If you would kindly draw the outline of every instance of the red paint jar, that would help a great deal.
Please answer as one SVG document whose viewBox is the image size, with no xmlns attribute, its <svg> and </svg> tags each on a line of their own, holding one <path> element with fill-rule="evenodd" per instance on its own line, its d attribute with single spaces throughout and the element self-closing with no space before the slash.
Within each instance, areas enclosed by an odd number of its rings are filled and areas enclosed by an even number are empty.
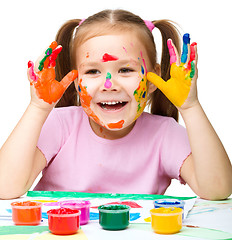
<svg viewBox="0 0 232 240">
<path fill-rule="evenodd" d="M 38 202 L 27 201 L 21 202 L 17 201 L 19 202 L 15 202 L 11 203 L 12 209 L 12 218 L 13 222 L 17 225 L 36 225 L 40 224 L 42 215 L 42 209 L 41 211 L 42 203 Z"/>
<path fill-rule="evenodd" d="M 76 210 L 67 208 L 60 208 L 58 209 L 52 209 L 47 212 L 48 216 L 48 220 L 49 230 L 54 234 L 61 235 L 65 235 L 74 234 L 79 230 L 80 226 L 80 210 Z"/>
</svg>

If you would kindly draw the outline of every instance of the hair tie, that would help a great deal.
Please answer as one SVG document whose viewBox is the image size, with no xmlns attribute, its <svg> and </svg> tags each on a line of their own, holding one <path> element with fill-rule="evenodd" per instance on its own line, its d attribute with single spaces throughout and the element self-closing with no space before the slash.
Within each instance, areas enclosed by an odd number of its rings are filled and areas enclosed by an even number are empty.
<svg viewBox="0 0 232 240">
<path fill-rule="evenodd" d="M 152 31 L 155 27 L 155 26 L 152 22 L 148 20 L 144 20 L 144 22 L 150 31 L 152 32 Z"/>
<path fill-rule="evenodd" d="M 83 23 L 86 19 L 82 19 L 79 24 L 79 26 Z"/>
</svg>

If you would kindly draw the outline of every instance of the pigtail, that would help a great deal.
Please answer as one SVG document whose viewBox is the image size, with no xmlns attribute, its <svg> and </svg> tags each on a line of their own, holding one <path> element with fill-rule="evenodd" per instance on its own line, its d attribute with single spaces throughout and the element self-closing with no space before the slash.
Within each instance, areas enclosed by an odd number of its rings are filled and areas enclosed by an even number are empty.
<svg viewBox="0 0 232 240">
<path fill-rule="evenodd" d="M 73 33 L 76 28 L 79 24 L 81 20 L 79 19 L 74 19 L 67 22 L 61 27 L 56 36 L 56 40 L 58 44 L 62 45 L 63 48 L 61 52 L 58 56 L 56 62 L 56 69 L 55 67 L 56 75 L 56 79 L 59 81 L 69 72 L 72 70 L 71 59 L 71 54 L 70 52 L 72 47 Z M 77 92 L 75 88 L 74 83 L 72 83 L 65 92 L 62 97 L 56 105 L 56 107 L 59 107 L 74 106 L 78 105 L 77 100 Z"/>
<path fill-rule="evenodd" d="M 170 77 L 170 58 L 169 51 L 167 45 L 167 41 L 170 37 L 172 40 L 176 47 L 179 54 L 180 54 L 180 34 L 177 28 L 168 20 L 156 20 L 158 21 L 153 21 L 153 23 L 158 30 L 159 28 L 162 38 L 162 45 L 161 66 L 161 77 L 166 81 L 171 78 Z M 167 98 L 158 88 L 156 91 L 152 93 L 151 100 L 150 99 L 151 109 L 151 113 L 154 114 L 165 116 L 173 117 L 177 122 L 178 120 L 178 111 L 177 109 Z"/>
</svg>

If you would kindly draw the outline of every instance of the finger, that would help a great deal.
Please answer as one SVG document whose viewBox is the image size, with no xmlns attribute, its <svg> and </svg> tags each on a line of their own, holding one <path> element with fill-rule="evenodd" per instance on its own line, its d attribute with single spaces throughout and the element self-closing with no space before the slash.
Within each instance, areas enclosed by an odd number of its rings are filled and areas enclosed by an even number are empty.
<svg viewBox="0 0 232 240">
<path fill-rule="evenodd" d="M 195 73 L 195 65 L 194 61 L 191 61 L 191 67 L 190 78 L 192 79 L 194 77 Z"/>
<path fill-rule="evenodd" d="M 29 61 L 28 64 L 28 78 L 31 84 L 33 84 L 34 81 L 35 83 L 38 79 L 38 76 L 35 74 L 34 69 L 34 63 L 31 61 Z"/>
<path fill-rule="evenodd" d="M 154 73 L 150 72 L 148 72 L 147 75 L 147 80 L 148 80 L 152 83 L 163 92 L 164 90 L 165 92 L 166 86 L 166 82 L 160 77 Z"/>
<path fill-rule="evenodd" d="M 47 68 L 49 64 L 49 60 L 48 57 L 52 54 L 53 50 L 57 47 L 57 42 L 55 41 L 54 40 L 46 50 L 45 52 L 40 59 L 38 66 L 38 70 L 41 71 L 44 69 L 42 68 Z"/>
<path fill-rule="evenodd" d="M 167 44 L 169 50 L 170 58 L 170 65 L 173 65 L 171 64 L 176 63 L 177 65 L 181 64 L 179 62 L 179 58 L 177 50 L 171 39 L 168 39 Z"/>
<path fill-rule="evenodd" d="M 197 42 L 194 46 L 195 54 L 195 64 L 197 67 L 198 59 L 198 55 L 197 46 Z"/>
<path fill-rule="evenodd" d="M 59 45 L 56 49 L 54 49 L 52 53 L 49 57 L 49 62 L 48 67 L 55 67 L 56 65 L 56 60 L 58 55 L 61 51 L 62 50 L 62 46 Z"/>
<path fill-rule="evenodd" d="M 190 36 L 187 32 L 185 35 L 184 33 L 183 40 L 183 48 L 181 58 L 181 63 L 185 64 L 187 62 L 189 50 L 189 46 L 188 46 L 190 43 Z"/>
<path fill-rule="evenodd" d="M 70 84 L 78 77 L 78 72 L 77 70 L 73 70 L 67 74 L 61 81 L 62 82 L 60 82 L 65 89 L 67 89 Z"/>
<path fill-rule="evenodd" d="M 190 58 L 188 63 L 188 67 L 187 67 L 190 71 L 191 67 L 191 62 L 194 61 L 195 61 L 196 57 L 196 47 L 197 43 L 195 42 L 193 42 L 190 46 Z"/>
</svg>

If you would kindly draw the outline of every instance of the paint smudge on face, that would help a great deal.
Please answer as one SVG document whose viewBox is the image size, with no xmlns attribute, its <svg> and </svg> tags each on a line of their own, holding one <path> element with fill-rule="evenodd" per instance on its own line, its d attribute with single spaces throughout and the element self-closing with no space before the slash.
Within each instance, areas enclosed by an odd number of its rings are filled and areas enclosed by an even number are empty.
<svg viewBox="0 0 232 240">
<path fill-rule="evenodd" d="M 111 129 L 119 129 L 123 127 L 124 121 L 125 120 L 122 120 L 116 123 L 112 123 L 106 125 Z"/>
<path fill-rule="evenodd" d="M 92 98 L 89 94 L 86 89 L 87 88 L 82 85 L 82 79 L 80 79 L 78 87 L 78 90 L 80 98 L 81 104 L 87 115 L 92 119 L 98 124 L 101 126 L 106 127 L 100 120 L 93 111 L 90 106 Z M 116 123 L 111 123 L 107 124 L 107 127 L 110 129 L 119 129 L 123 127 L 124 121 L 125 120 L 122 120 Z"/>
<path fill-rule="evenodd" d="M 79 95 L 80 97 L 81 104 L 83 108 L 89 117 L 91 117 L 94 121 L 100 125 L 104 126 L 104 125 L 95 114 L 90 107 L 91 102 L 92 98 L 88 93 L 86 89 L 87 88 L 82 85 L 82 80 L 81 78 L 78 86 Z"/>
<path fill-rule="evenodd" d="M 106 53 L 105 53 L 102 58 L 102 62 L 114 61 L 118 60 L 118 57 L 111 55 L 110 55 Z"/>
<path fill-rule="evenodd" d="M 134 95 L 135 99 L 138 103 L 137 113 L 135 119 L 137 119 L 142 113 L 146 105 L 147 99 L 147 80 L 145 75 L 144 74 L 144 69 L 142 65 L 141 68 L 141 72 L 143 76 L 142 79 L 139 84 L 138 88 L 134 91 Z"/>
<path fill-rule="evenodd" d="M 123 49 L 127 54 L 127 51 L 125 47 L 123 47 Z"/>
<path fill-rule="evenodd" d="M 89 52 L 87 52 L 86 57 L 87 58 L 89 58 Z"/>
<path fill-rule="evenodd" d="M 140 53 L 144 66 L 146 74 L 147 73 L 147 69 L 145 61 L 143 57 L 143 54 L 141 50 Z"/>
<path fill-rule="evenodd" d="M 142 65 L 141 68 L 141 72 L 144 76 L 145 71 L 144 73 L 144 69 Z"/>
<path fill-rule="evenodd" d="M 111 79 L 111 74 L 108 72 L 107 71 L 106 81 L 104 85 L 104 87 L 108 89 L 111 88 L 112 84 L 110 81 Z"/>
</svg>

